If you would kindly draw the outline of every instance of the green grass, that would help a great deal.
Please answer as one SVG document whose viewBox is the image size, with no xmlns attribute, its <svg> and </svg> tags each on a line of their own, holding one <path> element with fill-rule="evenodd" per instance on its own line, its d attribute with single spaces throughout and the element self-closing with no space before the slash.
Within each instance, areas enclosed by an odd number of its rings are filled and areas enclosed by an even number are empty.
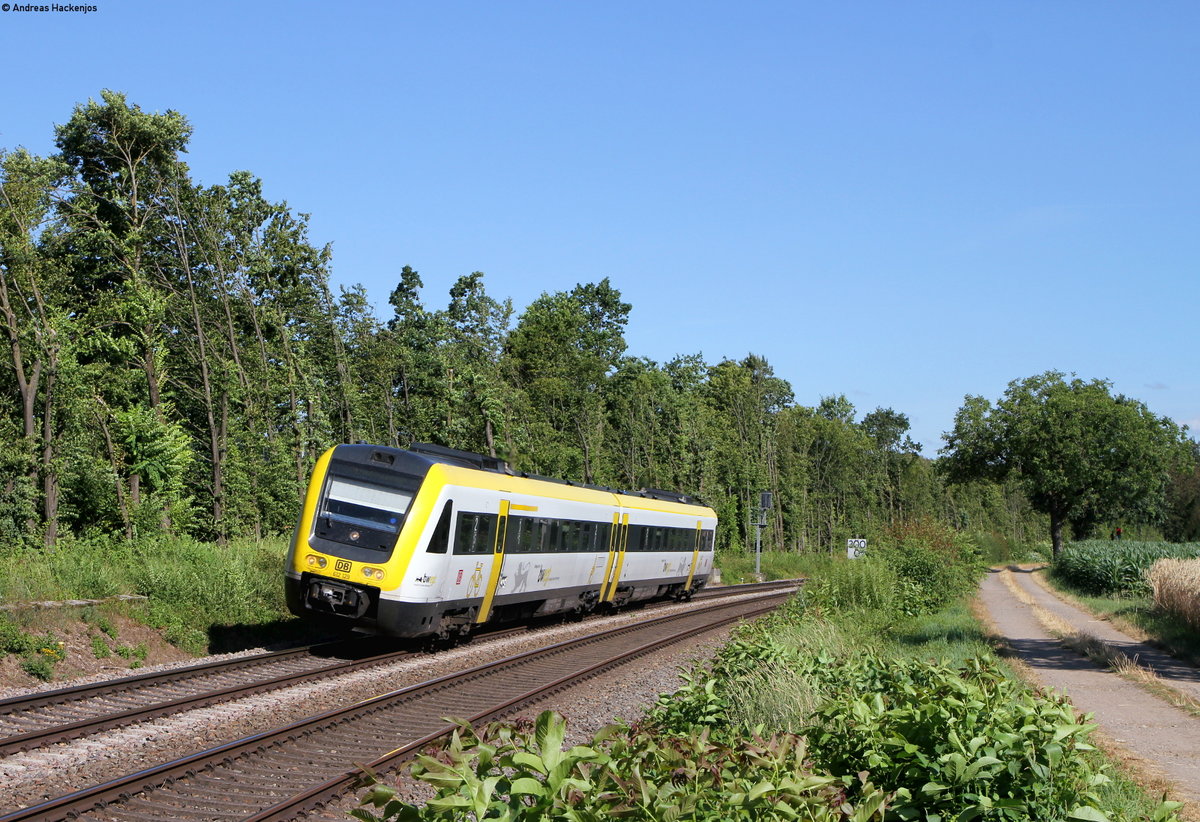
<svg viewBox="0 0 1200 822">
<path fill-rule="evenodd" d="M 761 553 L 760 563 L 761 571 L 765 580 L 788 579 L 811 576 L 820 573 L 837 559 L 826 554 L 765 551 Z M 726 551 L 718 551 L 715 557 L 716 567 L 720 570 L 723 584 L 729 585 L 754 582 L 755 556 L 753 552 L 745 553 Z"/>
<path fill-rule="evenodd" d="M 0 567 L 0 599 L 11 602 L 74 599 L 99 599 L 119 594 L 140 594 L 148 600 L 125 607 L 130 616 L 163 631 L 168 640 L 195 654 L 232 649 L 253 634 L 270 640 L 294 630 L 294 621 L 286 611 L 281 578 L 287 538 L 279 537 L 259 541 L 244 539 L 222 546 L 181 538 L 168 538 L 131 544 L 108 540 L 76 541 L 62 546 L 54 552 L 30 551 L 11 556 Z M 103 633 L 116 633 L 104 619 L 85 613 Z"/>
<path fill-rule="evenodd" d="M 953 665 L 961 665 L 966 659 L 992 656 L 992 647 L 987 634 L 964 602 L 958 602 L 936 613 L 911 618 L 894 627 L 887 638 L 891 651 L 895 656 L 947 662 Z"/>
</svg>

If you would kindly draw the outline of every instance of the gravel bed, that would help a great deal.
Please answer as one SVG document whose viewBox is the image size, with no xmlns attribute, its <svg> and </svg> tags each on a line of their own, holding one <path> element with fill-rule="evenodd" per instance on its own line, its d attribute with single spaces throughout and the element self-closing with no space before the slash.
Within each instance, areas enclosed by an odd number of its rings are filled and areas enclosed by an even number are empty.
<svg viewBox="0 0 1200 822">
<path fill-rule="evenodd" d="M 0 699 L 4 699 L 58 690 L 71 687 L 126 678 L 140 675 L 189 667 L 211 662 L 216 662 L 263 654 L 269 652 L 284 650 L 290 646 L 281 645 L 250 649 L 242 651 L 197 658 L 188 658 L 177 661 L 132 669 L 110 667 L 90 675 L 73 678 L 69 680 L 58 680 L 25 687 L 0 687 Z"/>
<path fill-rule="evenodd" d="M 306 684 L 156 720 L 18 754 L 0 759 L 0 784 L 5 785 L 3 811 L 25 807 L 164 762 L 400 688 L 489 661 L 496 660 L 557 641 L 645 619 L 646 613 L 633 612 L 581 623 L 570 623 L 492 639 L 481 638 L 461 647 L 323 681 Z M 642 659 L 635 677 L 621 670 L 595 679 L 582 689 L 588 693 L 573 707 L 567 707 L 568 691 L 555 698 L 552 707 L 562 710 L 585 737 L 617 716 L 636 718 L 630 712 L 652 700 L 658 692 L 677 689 L 676 669 L 688 652 L 677 647 Z M 612 698 L 612 707 L 591 707 L 588 700 L 603 694 Z M 687 603 L 656 608 L 654 613 L 664 615 L 693 607 Z M 652 676 L 646 672 L 659 669 L 647 660 L 662 655 L 670 659 Z M 681 647 L 691 649 L 708 642 L 702 639 Z M 261 650 L 220 657 L 251 655 Z"/>
</svg>

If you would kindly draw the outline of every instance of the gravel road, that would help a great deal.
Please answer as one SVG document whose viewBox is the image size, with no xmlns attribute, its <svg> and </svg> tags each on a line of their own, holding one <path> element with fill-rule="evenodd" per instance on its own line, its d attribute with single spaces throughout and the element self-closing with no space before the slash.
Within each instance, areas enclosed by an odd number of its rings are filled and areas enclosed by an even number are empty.
<svg viewBox="0 0 1200 822">
<path fill-rule="evenodd" d="M 1157 781 L 1171 785 L 1176 798 L 1185 802 L 1191 816 L 1200 808 L 1200 720 L 1061 644 L 1038 619 L 1035 605 L 1080 632 L 1102 640 L 1151 667 L 1166 684 L 1200 697 L 1200 671 L 1114 629 L 1111 625 L 1059 599 L 1033 579 L 1032 572 L 1017 568 L 990 571 L 982 586 L 981 599 L 997 635 L 1003 637 L 1040 683 L 1066 693 L 1079 711 L 1092 714 L 1103 735 L 1121 747 L 1136 766 Z"/>
</svg>

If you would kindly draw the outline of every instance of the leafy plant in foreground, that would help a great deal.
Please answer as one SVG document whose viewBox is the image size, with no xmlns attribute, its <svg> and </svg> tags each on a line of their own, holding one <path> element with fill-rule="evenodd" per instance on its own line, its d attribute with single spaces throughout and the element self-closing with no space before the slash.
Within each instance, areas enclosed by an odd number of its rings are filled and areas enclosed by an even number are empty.
<svg viewBox="0 0 1200 822">
<path fill-rule="evenodd" d="M 1087 740 L 1094 726 L 1076 721 L 1070 704 L 1061 697 L 1036 696 L 983 661 L 975 660 L 960 668 L 909 660 L 882 661 L 868 657 L 849 670 L 842 670 L 852 693 L 847 700 L 832 701 L 818 711 L 808 732 L 815 762 L 836 774 L 852 768 L 867 770 L 880 785 L 897 793 L 895 812 L 900 819 L 934 818 L 931 814 L 952 814 L 963 820 L 983 815 L 1002 819 L 1053 818 L 1056 814 L 1080 812 L 1098 803 L 1093 789 L 1109 779 L 1084 753 L 1094 750 Z"/>
<path fill-rule="evenodd" d="M 443 750 L 417 758 L 412 774 L 439 789 L 436 796 L 420 807 L 397 800 L 394 789 L 375 783 L 351 815 L 365 822 L 430 820 L 440 822 L 492 819 L 591 822 L 615 818 L 635 820 L 796 820 L 800 822 L 867 822 L 884 819 L 887 795 L 863 781 L 854 790 L 860 797 L 855 804 L 848 801 L 848 781 L 814 773 L 809 765 L 804 740 L 793 735 L 755 736 L 734 747 L 713 741 L 704 729 L 675 737 L 650 724 L 628 729 L 612 726 L 600 732 L 590 744 L 563 751 L 566 723 L 557 713 L 545 712 L 538 717 L 531 732 L 496 723 L 475 730 L 463 722 Z"/>
</svg>

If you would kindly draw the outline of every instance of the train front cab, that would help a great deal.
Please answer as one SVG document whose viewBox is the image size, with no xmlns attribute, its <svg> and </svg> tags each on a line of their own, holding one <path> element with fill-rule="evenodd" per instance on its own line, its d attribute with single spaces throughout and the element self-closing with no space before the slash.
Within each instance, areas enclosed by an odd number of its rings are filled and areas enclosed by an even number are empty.
<svg viewBox="0 0 1200 822">
<path fill-rule="evenodd" d="M 362 445 L 339 445 L 322 455 L 315 467 L 293 543 L 285 581 L 286 603 L 293 614 L 338 626 L 377 630 L 396 616 L 380 612 L 392 610 L 380 594 L 398 588 L 405 576 L 413 540 L 404 537 L 424 530 L 438 489 L 426 481 L 433 464 L 427 459 L 402 450 Z M 406 613 L 405 620 L 422 622 L 420 613 Z M 433 606 L 419 610 L 437 611 Z"/>
</svg>

